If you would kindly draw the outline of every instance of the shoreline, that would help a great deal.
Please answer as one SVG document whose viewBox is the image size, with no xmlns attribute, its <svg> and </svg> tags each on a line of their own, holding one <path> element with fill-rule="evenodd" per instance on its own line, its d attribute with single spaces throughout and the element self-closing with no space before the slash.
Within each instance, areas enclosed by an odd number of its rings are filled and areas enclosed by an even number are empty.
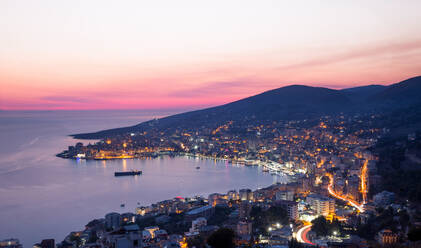
<svg viewBox="0 0 421 248">
<path fill-rule="evenodd" d="M 140 219 L 144 218 L 161 216 L 163 213 L 157 213 L 153 212 L 149 214 L 140 214 L 141 209 L 148 208 L 161 203 L 166 202 L 173 202 L 177 201 L 181 198 L 185 200 L 194 200 L 200 199 L 204 200 L 205 206 L 209 206 L 208 200 L 209 196 L 214 194 L 221 195 L 227 195 L 227 192 L 236 191 L 238 193 L 242 190 L 249 190 L 253 193 L 260 190 L 264 190 L 275 186 L 276 185 L 286 185 L 295 182 L 295 180 L 290 180 L 293 178 L 288 175 L 282 175 L 289 181 L 283 182 L 273 182 L 267 185 L 260 187 L 258 186 L 256 187 L 251 184 L 245 187 L 231 188 L 226 192 L 218 191 L 210 191 L 206 193 L 196 193 L 189 195 L 176 195 L 170 198 L 161 199 L 157 201 L 151 203 L 141 204 L 137 203 L 137 206 L 133 209 L 128 208 L 128 206 L 120 207 L 120 211 L 113 211 L 121 215 L 125 214 L 130 213 L 141 216 Z M 232 160 L 227 159 L 223 158 L 215 158 L 207 156 L 201 156 L 190 154 L 184 154 L 184 156 L 181 155 L 175 156 L 183 159 L 206 160 L 228 161 L 232 165 Z M 63 238 L 63 242 L 73 233 L 78 232 L 82 232 L 86 230 L 86 225 L 92 221 L 104 219 L 104 217 L 99 218 L 92 218 L 82 227 L 80 231 L 69 231 L 68 235 Z M 200 206 L 196 206 L 191 208 L 183 212 L 186 213 L 196 208 L 200 208 Z M 84 159 L 87 161 L 93 161 L 93 159 Z M 275 175 L 271 174 L 271 176 L 281 176 L 279 175 Z M 120 159 L 109 159 L 112 160 L 122 160 Z M 111 209 L 109 213 L 114 213 Z M 240 166 L 242 164 L 236 163 Z M 166 157 L 165 155 L 160 157 Z M 125 205 L 127 203 L 121 203 Z M 254 165 L 257 166 L 262 166 L 260 165 Z M 60 242 L 62 241 L 56 240 Z M 261 172 L 265 173 L 264 171 Z"/>
<path fill-rule="evenodd" d="M 283 164 L 273 161 L 264 161 L 255 159 L 251 160 L 243 159 L 235 159 L 227 158 L 215 157 L 199 154 L 190 153 L 182 152 L 165 152 L 155 153 L 150 156 L 131 156 L 131 155 L 115 157 L 94 158 L 78 157 L 68 157 L 62 156 L 63 152 L 55 155 L 57 157 L 67 159 L 75 160 L 98 161 L 116 160 L 133 159 L 146 159 L 150 158 L 155 159 L 155 158 L 168 156 L 171 157 L 183 157 L 213 160 L 218 161 L 226 161 L 231 164 L 235 164 L 245 166 L 252 166 L 263 167 L 263 172 L 268 172 L 272 175 L 295 177 L 301 173 L 305 174 L 305 171 L 295 170 L 297 171 L 292 171 L 292 165 L 289 169 L 285 164 Z"/>
</svg>

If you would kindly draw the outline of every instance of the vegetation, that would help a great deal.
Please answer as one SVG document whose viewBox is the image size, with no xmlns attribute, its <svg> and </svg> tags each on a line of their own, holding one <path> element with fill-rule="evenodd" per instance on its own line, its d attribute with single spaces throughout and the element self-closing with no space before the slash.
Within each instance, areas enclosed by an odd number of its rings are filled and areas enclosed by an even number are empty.
<svg viewBox="0 0 421 248">
<path fill-rule="evenodd" d="M 216 208 L 215 206 L 215 212 L 213 216 L 208 220 L 208 225 L 220 225 L 225 221 L 227 220 L 229 215 L 231 212 L 230 208 L 225 207 L 221 207 L 217 206 Z"/>
<path fill-rule="evenodd" d="M 164 229 L 170 234 L 184 234 L 184 232 L 187 232 L 190 226 L 190 223 L 185 222 L 184 219 L 184 213 L 178 214 L 177 214 L 174 213 L 169 215 L 170 219 L 170 221 L 166 223 L 157 225 L 162 229 Z"/>
<path fill-rule="evenodd" d="M 82 241 L 79 235 L 72 234 L 69 239 L 70 241 L 71 242 L 76 244 L 76 247 L 80 247 L 80 246 L 82 243 Z"/>
<path fill-rule="evenodd" d="M 211 234 L 207 241 L 208 245 L 214 248 L 234 248 L 235 244 L 234 240 L 235 238 L 235 234 L 233 230 L 231 229 L 225 228 L 221 228 Z"/>
<path fill-rule="evenodd" d="M 145 228 L 146 227 L 150 226 L 154 226 L 156 225 L 155 218 L 151 216 L 150 217 L 146 217 L 139 219 L 136 220 L 136 224 L 138 225 L 141 230 Z"/>
<path fill-rule="evenodd" d="M 343 228 L 341 224 L 337 219 L 333 219 L 332 222 L 328 221 L 324 216 L 319 216 L 319 217 L 313 220 L 312 222 L 313 226 L 311 228 L 312 231 L 319 237 L 327 236 L 337 234 L 335 235 L 339 235 L 343 233 Z"/>
<path fill-rule="evenodd" d="M 408 235 L 408 240 L 415 242 L 416 241 L 420 241 L 421 239 L 421 228 L 417 227 L 419 228 L 413 228 L 409 230 Z"/>
<path fill-rule="evenodd" d="M 421 179 L 421 165 L 407 160 L 405 154 L 410 150 L 413 154 L 413 155 L 419 158 L 421 151 L 421 138 L 418 133 L 416 140 L 412 141 L 408 141 L 407 138 L 386 138 L 379 141 L 374 150 L 379 156 L 379 161 L 377 166 L 378 171 L 382 178 L 382 184 L 373 186 L 373 193 L 376 193 L 385 190 L 392 192 L 405 199 L 416 202 L 421 202 Z"/>
<path fill-rule="evenodd" d="M 293 238 L 289 241 L 288 246 L 290 248 L 305 248 L 306 246 L 302 243 L 298 242 L 297 239 Z"/>
<path fill-rule="evenodd" d="M 399 229 L 404 230 L 409 226 L 410 217 L 409 217 L 408 213 L 404 210 L 397 212 L 390 208 L 385 209 L 379 208 L 377 211 L 378 215 L 370 217 L 365 224 L 362 224 L 357 227 L 357 233 L 359 236 L 369 240 L 373 240 L 376 234 L 383 229 L 389 229 L 397 233 Z"/>
<path fill-rule="evenodd" d="M 267 228 L 271 225 L 275 224 L 276 223 L 287 224 L 288 222 L 288 218 L 286 210 L 284 208 L 276 206 L 272 206 L 274 207 L 271 207 L 267 210 L 263 210 L 259 207 L 253 207 L 250 214 L 251 218 L 253 222 L 253 227 L 256 231 L 258 233 L 262 233 L 266 234 L 267 232 Z"/>
<path fill-rule="evenodd" d="M 200 248 L 205 247 L 205 238 L 201 235 L 197 235 L 199 236 L 196 236 L 187 240 L 187 244 L 189 248 L 192 247 Z"/>
</svg>

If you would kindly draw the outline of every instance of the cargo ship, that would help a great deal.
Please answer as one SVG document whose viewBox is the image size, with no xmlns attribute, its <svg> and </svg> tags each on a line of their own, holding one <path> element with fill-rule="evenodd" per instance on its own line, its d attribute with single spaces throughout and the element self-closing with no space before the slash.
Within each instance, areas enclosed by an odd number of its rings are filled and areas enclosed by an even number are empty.
<svg viewBox="0 0 421 248">
<path fill-rule="evenodd" d="M 121 176 L 132 176 L 141 175 L 142 173 L 142 171 L 134 170 L 130 171 L 122 172 L 115 172 L 114 174 L 116 177 Z"/>
</svg>

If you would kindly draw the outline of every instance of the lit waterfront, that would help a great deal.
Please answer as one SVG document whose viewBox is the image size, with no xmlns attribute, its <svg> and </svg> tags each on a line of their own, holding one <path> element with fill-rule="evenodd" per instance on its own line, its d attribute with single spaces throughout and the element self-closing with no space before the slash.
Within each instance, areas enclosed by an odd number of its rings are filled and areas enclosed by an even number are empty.
<svg viewBox="0 0 421 248">
<path fill-rule="evenodd" d="M 95 130 L 96 125 L 100 128 L 109 128 L 103 124 L 104 118 L 85 119 L 76 114 L 64 119 L 51 113 L 40 116 L 22 113 L 15 113 L 14 117 L 2 115 L 1 135 L 5 138 L 1 142 L 0 179 L 0 188 L 2 199 L 0 206 L 0 228 L 1 238 L 12 237 L 20 238 L 25 247 L 46 238 L 55 238 L 60 242 L 71 230 L 78 230 L 94 218 L 98 218 L 111 211 L 124 212 L 132 212 L 138 203 L 145 205 L 177 196 L 192 196 L 198 194 L 206 195 L 215 192 L 225 192 L 231 189 L 249 188 L 254 189 L 270 185 L 278 177 L 262 172 L 261 167 L 249 167 L 229 164 L 228 161 L 218 161 L 190 158 L 180 158 L 135 159 L 100 161 L 68 160 L 55 157 L 55 153 L 75 142 L 64 135 L 85 130 Z M 121 126 L 139 122 L 139 119 L 129 118 L 114 119 L 112 112 L 107 114 L 108 125 Z M 113 173 L 118 170 L 129 170 L 138 169 L 144 171 L 141 177 L 115 178 Z M 124 208 L 119 207 L 123 202 L 127 206 Z M 199 170 L 195 169 L 199 165 Z"/>
</svg>

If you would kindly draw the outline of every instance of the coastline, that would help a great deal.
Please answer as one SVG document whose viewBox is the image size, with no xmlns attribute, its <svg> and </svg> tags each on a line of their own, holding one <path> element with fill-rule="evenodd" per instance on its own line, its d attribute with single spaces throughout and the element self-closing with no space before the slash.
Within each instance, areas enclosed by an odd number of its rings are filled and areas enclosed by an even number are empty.
<svg viewBox="0 0 421 248">
<path fill-rule="evenodd" d="M 146 208 L 153 206 L 158 206 L 164 203 L 173 202 L 177 202 L 181 199 L 186 201 L 193 199 L 202 201 L 202 205 L 196 205 L 182 212 L 183 215 L 196 209 L 209 206 L 218 207 L 213 205 L 209 200 L 213 195 L 226 196 L 233 191 L 239 193 L 243 190 L 247 190 L 252 194 L 262 191 L 265 191 L 281 185 L 287 185 L 296 181 L 291 179 L 294 177 L 285 174 L 279 175 L 280 174 L 275 175 L 271 173 L 272 176 L 284 176 L 289 179 L 288 182 L 273 182 L 268 185 L 261 187 L 256 187 L 251 184 L 247 187 L 233 188 L 227 192 L 217 191 L 219 192 L 200 193 L 188 195 L 174 195 L 173 197 L 160 200 L 145 206 L 141 206 L 138 201 L 137 207 L 131 210 L 126 208 L 123 203 L 121 207 L 121 211 L 116 211 L 122 216 L 129 214 L 134 214 L 137 219 L 141 220 L 149 218 L 156 218 L 165 215 L 169 215 L 168 213 L 154 212 L 145 215 L 140 213 Z M 178 155 L 177 157 L 198 160 L 206 160 L 227 161 L 230 165 L 235 164 L 241 166 L 245 165 L 242 163 L 234 163 L 235 160 L 233 160 L 222 158 L 216 158 L 191 154 Z M 89 230 L 88 224 L 98 221 L 105 221 L 104 217 L 100 218 L 93 218 L 79 231 L 70 231 L 68 235 L 62 241 L 68 242 L 70 237 L 76 233 L 83 233 Z M 259 161 L 260 162 L 252 166 L 264 166 L 265 162 Z M 111 209 L 108 214 L 115 214 Z M 241 201 L 241 197 L 237 200 Z M 113 160 L 120 160 L 118 159 L 110 159 Z M 87 159 L 88 162 L 91 159 Z M 131 223 L 135 225 L 135 222 Z"/>
<path fill-rule="evenodd" d="M 56 156 L 64 159 L 83 160 L 99 160 L 99 161 L 103 160 L 107 161 L 108 160 L 136 159 L 146 159 L 150 158 L 154 159 L 160 157 L 168 156 L 173 157 L 185 157 L 192 158 L 207 159 L 217 161 L 227 161 L 231 164 L 235 164 L 245 166 L 254 166 L 263 167 L 263 171 L 271 173 L 273 175 L 295 177 L 301 173 L 305 174 L 305 171 L 297 170 L 293 171 L 291 167 L 287 168 L 287 166 L 274 161 L 265 161 L 254 159 L 250 160 L 244 159 L 235 159 L 220 157 L 215 157 L 192 153 L 182 152 L 155 152 L 149 156 L 145 155 L 139 156 L 134 156 L 130 155 L 111 157 L 96 158 L 82 157 L 71 157 L 63 156 L 63 151 L 62 153 L 56 154 Z"/>
</svg>

